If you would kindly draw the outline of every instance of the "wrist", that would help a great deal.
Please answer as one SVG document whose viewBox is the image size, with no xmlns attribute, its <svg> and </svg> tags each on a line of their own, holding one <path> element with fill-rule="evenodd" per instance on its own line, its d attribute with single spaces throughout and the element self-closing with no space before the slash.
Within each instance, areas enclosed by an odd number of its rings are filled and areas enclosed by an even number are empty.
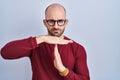
<svg viewBox="0 0 120 80">
<path fill-rule="evenodd" d="M 60 72 L 62 72 L 67 68 L 63 66 L 59 67 L 58 70 Z"/>
<path fill-rule="evenodd" d="M 38 45 L 39 44 L 43 42 L 44 42 L 44 36 L 40 36 L 36 37 L 36 41 Z"/>
<path fill-rule="evenodd" d="M 58 73 L 62 76 L 66 76 L 69 72 L 69 69 L 67 68 L 65 68 L 64 71 Z"/>
</svg>

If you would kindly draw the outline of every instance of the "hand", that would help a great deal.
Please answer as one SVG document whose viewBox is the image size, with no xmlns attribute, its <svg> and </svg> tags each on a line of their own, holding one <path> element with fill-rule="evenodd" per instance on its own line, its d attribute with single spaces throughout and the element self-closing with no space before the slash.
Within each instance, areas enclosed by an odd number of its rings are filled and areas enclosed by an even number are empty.
<svg viewBox="0 0 120 80">
<path fill-rule="evenodd" d="M 62 72 L 66 69 L 61 60 L 60 54 L 59 54 L 57 45 L 56 43 L 54 50 L 54 65 L 56 69 L 60 72 Z"/>
<path fill-rule="evenodd" d="M 59 37 L 51 36 L 45 35 L 47 36 L 42 36 L 36 37 L 37 44 L 39 44 L 43 42 L 45 42 L 51 44 L 66 44 L 74 42 L 71 40 L 66 40 Z"/>
</svg>

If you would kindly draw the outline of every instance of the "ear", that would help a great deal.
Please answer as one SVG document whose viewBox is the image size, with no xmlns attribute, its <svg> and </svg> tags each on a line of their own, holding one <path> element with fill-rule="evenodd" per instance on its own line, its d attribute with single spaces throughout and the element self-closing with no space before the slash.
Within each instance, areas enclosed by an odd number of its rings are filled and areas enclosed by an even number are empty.
<svg viewBox="0 0 120 80">
<path fill-rule="evenodd" d="M 67 20 L 69 19 L 66 19 L 65 26 L 67 25 L 69 21 Z"/>
<path fill-rule="evenodd" d="M 47 27 L 47 24 L 45 19 L 43 19 L 44 26 Z"/>
</svg>

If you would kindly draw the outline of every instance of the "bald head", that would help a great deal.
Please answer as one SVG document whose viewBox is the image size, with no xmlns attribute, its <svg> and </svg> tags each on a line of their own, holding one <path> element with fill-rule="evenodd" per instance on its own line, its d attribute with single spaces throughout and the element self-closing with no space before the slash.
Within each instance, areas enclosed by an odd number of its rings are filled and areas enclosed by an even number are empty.
<svg viewBox="0 0 120 80">
<path fill-rule="evenodd" d="M 66 17 L 66 10 L 61 4 L 55 3 L 50 5 L 46 8 L 45 13 L 45 17 L 47 17 L 52 11 L 55 15 L 57 13 L 61 13 L 65 15 Z"/>
</svg>

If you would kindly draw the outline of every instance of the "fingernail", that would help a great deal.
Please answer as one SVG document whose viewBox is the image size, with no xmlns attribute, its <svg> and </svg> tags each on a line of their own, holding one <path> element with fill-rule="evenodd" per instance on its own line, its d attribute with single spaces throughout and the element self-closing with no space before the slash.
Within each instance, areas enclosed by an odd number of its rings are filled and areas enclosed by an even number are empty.
<svg viewBox="0 0 120 80">
<path fill-rule="evenodd" d="M 72 39 L 71 41 L 70 39 L 70 43 L 73 43 Z"/>
</svg>

